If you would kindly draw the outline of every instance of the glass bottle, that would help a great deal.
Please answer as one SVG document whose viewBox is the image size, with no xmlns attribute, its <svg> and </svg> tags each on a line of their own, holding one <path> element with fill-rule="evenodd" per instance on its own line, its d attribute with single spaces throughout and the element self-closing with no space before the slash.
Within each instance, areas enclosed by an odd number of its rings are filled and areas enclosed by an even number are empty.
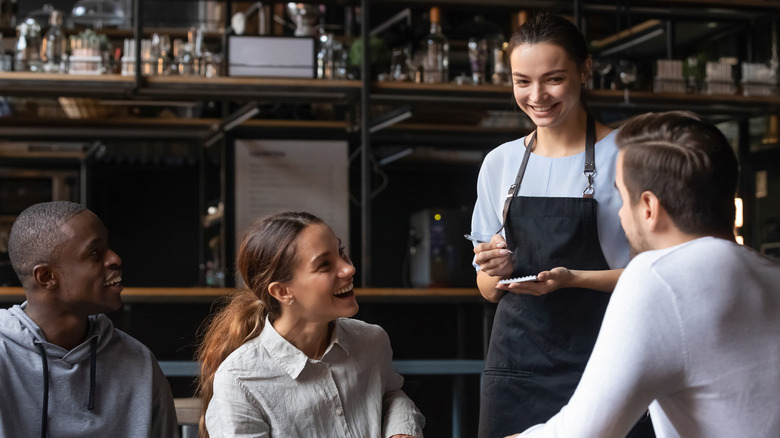
<svg viewBox="0 0 780 438">
<path fill-rule="evenodd" d="M 45 72 L 57 73 L 61 72 L 65 42 L 65 38 L 62 29 L 62 25 L 63 19 L 62 14 L 59 10 L 55 10 L 50 13 L 49 22 L 50 26 L 43 39 L 41 49 L 41 56 L 44 63 L 43 68 Z"/>
<path fill-rule="evenodd" d="M 179 56 L 177 62 L 177 70 L 179 75 L 184 76 L 194 76 L 198 75 L 195 69 L 195 58 L 192 53 L 192 46 L 188 43 L 187 43 L 180 46 L 180 51 Z"/>
<path fill-rule="evenodd" d="M 425 38 L 422 44 L 423 58 L 423 80 L 427 83 L 447 83 L 449 75 L 448 69 L 449 65 L 449 44 L 445 35 L 441 32 L 440 19 L 440 11 L 438 7 L 434 7 L 430 9 L 430 32 Z"/>
<path fill-rule="evenodd" d="M 6 53 L 3 47 L 2 40 L 4 34 L 0 33 L 0 71 L 5 72 L 12 71 L 13 62 L 12 60 L 12 56 Z"/>
<path fill-rule="evenodd" d="M 333 43 L 334 41 L 333 34 L 325 33 L 324 32 L 319 35 L 318 42 L 319 50 L 316 56 L 317 67 L 316 70 L 316 77 L 319 79 L 333 79 Z"/>
<path fill-rule="evenodd" d="M 472 76 L 472 83 L 475 85 L 480 85 L 485 83 L 485 67 L 487 56 L 487 40 L 484 39 L 470 38 L 468 42 L 468 53 Z"/>
<path fill-rule="evenodd" d="M 154 34 L 153 41 L 157 40 L 157 54 L 155 75 L 160 76 L 168 75 L 170 73 L 170 69 L 171 57 L 170 59 L 171 46 L 170 37 L 167 35 L 160 35 Z"/>
<path fill-rule="evenodd" d="M 17 33 L 17 39 L 15 47 L 14 64 L 14 71 L 43 72 L 43 67 L 40 56 L 40 49 L 41 45 L 40 34 L 40 26 L 32 20 L 27 20 L 16 27 Z"/>
</svg>

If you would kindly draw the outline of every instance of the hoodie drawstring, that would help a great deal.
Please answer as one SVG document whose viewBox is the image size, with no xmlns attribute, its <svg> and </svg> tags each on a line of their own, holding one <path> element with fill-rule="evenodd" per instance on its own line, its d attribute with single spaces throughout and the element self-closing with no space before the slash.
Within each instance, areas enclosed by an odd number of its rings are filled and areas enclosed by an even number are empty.
<svg viewBox="0 0 780 438">
<path fill-rule="evenodd" d="M 43 393 L 43 401 L 41 425 L 42 429 L 41 434 L 41 438 L 46 438 L 46 433 L 48 426 L 48 403 L 49 381 L 49 372 L 46 351 L 42 343 L 36 341 L 34 344 L 38 349 L 41 356 L 43 372 L 43 382 L 44 386 Z M 94 404 L 96 385 L 96 354 L 98 338 L 93 336 L 90 343 L 90 384 L 88 406 L 88 410 L 94 410 Z"/>
<path fill-rule="evenodd" d="M 94 336 L 91 340 L 90 353 L 90 385 L 88 405 L 88 410 L 94 410 L 94 401 L 96 385 L 96 353 L 98 338 Z"/>
<path fill-rule="evenodd" d="M 47 423 L 48 417 L 48 401 L 49 379 L 48 365 L 46 352 L 42 343 L 38 342 L 34 342 L 35 346 L 39 349 L 41 355 L 43 372 L 43 381 L 44 385 L 43 394 L 43 402 L 41 426 L 41 437 L 46 438 L 46 432 L 48 427 Z"/>
</svg>

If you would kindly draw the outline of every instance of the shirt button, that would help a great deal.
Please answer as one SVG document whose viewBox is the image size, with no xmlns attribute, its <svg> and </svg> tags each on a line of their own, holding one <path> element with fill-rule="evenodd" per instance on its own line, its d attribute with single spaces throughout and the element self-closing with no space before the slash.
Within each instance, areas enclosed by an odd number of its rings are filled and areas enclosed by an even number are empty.
<svg viewBox="0 0 780 438">
<path fill-rule="evenodd" d="M 337 408 L 336 411 L 336 415 L 340 416 L 343 415 L 343 411 L 342 408 Z"/>
</svg>

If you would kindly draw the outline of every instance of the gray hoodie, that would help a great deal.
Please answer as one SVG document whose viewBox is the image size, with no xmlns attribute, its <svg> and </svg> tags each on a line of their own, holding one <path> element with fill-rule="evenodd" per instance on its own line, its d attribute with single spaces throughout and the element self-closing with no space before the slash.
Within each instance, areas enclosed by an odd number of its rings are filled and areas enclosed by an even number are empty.
<svg viewBox="0 0 780 438">
<path fill-rule="evenodd" d="M 114 328 L 110 320 L 103 314 L 91 316 L 88 336 L 83 343 L 69 351 L 46 341 L 43 332 L 24 312 L 25 303 L 0 312 L 0 438 L 33 437 L 143 437 L 158 438 L 179 437 L 175 410 L 169 385 L 152 353 L 142 344 L 128 335 Z"/>
</svg>

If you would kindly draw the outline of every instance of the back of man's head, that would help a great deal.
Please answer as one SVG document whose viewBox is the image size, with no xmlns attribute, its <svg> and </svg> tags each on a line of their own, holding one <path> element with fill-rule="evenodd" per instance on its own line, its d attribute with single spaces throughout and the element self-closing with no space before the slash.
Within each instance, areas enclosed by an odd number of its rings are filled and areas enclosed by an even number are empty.
<svg viewBox="0 0 780 438">
<path fill-rule="evenodd" d="M 13 268 L 23 285 L 27 286 L 36 265 L 55 261 L 59 246 L 66 241 L 68 237 L 61 229 L 62 225 L 78 214 L 87 209 L 83 205 L 66 201 L 56 201 L 32 205 L 24 210 L 16 219 L 11 229 L 8 244 L 9 257 Z"/>
<path fill-rule="evenodd" d="M 662 113 L 650 113 L 633 117 L 621 127 L 616 140 L 622 155 L 622 166 L 623 182 L 630 196 L 632 204 L 636 203 L 643 192 L 650 191 L 656 196 L 679 230 L 690 235 L 722 235 L 733 232 L 735 209 L 734 200 L 739 172 L 737 159 L 725 136 L 715 127 L 704 122 L 692 112 L 673 111 Z"/>
</svg>

